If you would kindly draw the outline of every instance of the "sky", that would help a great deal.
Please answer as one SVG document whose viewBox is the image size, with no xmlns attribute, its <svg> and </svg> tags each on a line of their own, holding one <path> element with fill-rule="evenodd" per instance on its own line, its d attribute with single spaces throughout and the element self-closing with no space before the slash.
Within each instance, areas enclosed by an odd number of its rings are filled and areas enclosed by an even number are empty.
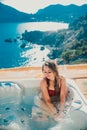
<svg viewBox="0 0 87 130">
<path fill-rule="evenodd" d="M 35 13 L 40 9 L 42 9 L 50 5 L 55 4 L 59 4 L 66 5 L 73 4 L 80 5 L 87 4 L 87 0 L 0 0 L 1 3 L 2 1 L 2 3 L 10 6 L 20 11 L 28 13 Z"/>
</svg>

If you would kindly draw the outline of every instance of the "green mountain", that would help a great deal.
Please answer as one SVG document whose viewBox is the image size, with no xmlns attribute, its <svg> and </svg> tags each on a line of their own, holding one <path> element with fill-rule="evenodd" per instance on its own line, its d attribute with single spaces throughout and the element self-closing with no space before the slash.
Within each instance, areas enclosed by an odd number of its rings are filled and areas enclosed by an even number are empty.
<svg viewBox="0 0 87 130">
<path fill-rule="evenodd" d="M 85 15 L 87 12 L 87 4 L 86 4 L 79 6 L 72 4 L 64 6 L 64 5 L 57 4 L 55 5 L 51 5 L 43 9 L 40 9 L 36 14 L 37 19 L 41 20 L 41 21 L 45 20 L 43 21 L 56 21 L 56 22 L 60 21 L 68 23 L 70 23 L 79 17 Z"/>
<path fill-rule="evenodd" d="M 87 15 L 85 15 L 81 17 L 69 25 L 69 30 L 66 31 L 67 35 L 66 33 L 65 40 L 63 42 L 63 50 L 61 54 L 61 56 L 65 62 L 66 63 L 72 63 L 70 64 L 77 63 L 87 63 Z"/>
<path fill-rule="evenodd" d="M 26 21 L 32 21 L 32 14 L 28 14 L 23 12 L 21 12 L 9 6 L 5 5 L 0 2 L 0 22 L 26 22 L 24 21 L 28 22 Z"/>
<path fill-rule="evenodd" d="M 47 21 L 62 22 L 70 23 L 79 17 L 82 16 L 87 13 L 87 4 L 81 5 L 83 6 L 71 5 L 73 4 L 65 6 L 57 4 L 58 5 L 51 5 L 43 9 L 37 10 L 39 11 L 34 14 L 29 14 L 22 12 L 19 11 L 9 6 L 5 5 L 0 2 L 0 22 L 34 22 L 39 21 L 37 22 L 43 21 Z"/>
</svg>

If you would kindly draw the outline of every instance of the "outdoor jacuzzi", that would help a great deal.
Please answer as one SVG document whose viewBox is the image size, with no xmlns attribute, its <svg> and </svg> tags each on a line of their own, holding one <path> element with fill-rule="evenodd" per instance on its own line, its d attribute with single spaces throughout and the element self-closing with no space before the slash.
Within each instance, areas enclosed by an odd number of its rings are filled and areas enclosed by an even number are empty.
<svg viewBox="0 0 87 130">
<path fill-rule="evenodd" d="M 40 107 L 36 105 L 34 101 L 35 101 L 35 96 L 37 96 L 40 90 L 39 88 L 40 80 L 42 79 L 29 79 L 29 80 L 11 81 L 1 81 L 0 84 L 0 130 L 87 130 L 87 101 L 82 94 L 77 86 L 73 80 L 69 79 L 67 79 L 67 84 L 72 90 L 74 94 L 74 98 L 73 102 L 69 111 L 64 118 L 57 122 L 54 120 L 49 116 L 48 116 L 43 120 L 41 116 L 41 114 L 38 110 L 37 113 L 37 117 L 32 117 L 32 110 L 37 109 L 37 111 L 39 108 Z"/>
</svg>

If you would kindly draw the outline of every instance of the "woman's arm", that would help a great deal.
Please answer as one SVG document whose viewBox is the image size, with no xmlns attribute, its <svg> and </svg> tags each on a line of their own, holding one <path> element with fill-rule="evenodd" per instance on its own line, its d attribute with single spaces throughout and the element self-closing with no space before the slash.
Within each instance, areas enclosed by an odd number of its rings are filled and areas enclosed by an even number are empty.
<svg viewBox="0 0 87 130">
<path fill-rule="evenodd" d="M 57 113 L 57 111 L 53 104 L 51 102 L 50 97 L 48 93 L 46 80 L 44 79 L 43 79 L 40 84 L 41 89 L 42 93 L 42 97 L 44 100 L 49 109 L 50 114 L 53 116 L 55 116 Z M 57 114 L 57 116 L 58 116 L 58 115 Z"/>
<path fill-rule="evenodd" d="M 65 105 L 66 97 L 67 90 L 66 86 L 66 82 L 65 78 L 61 76 L 60 79 L 60 88 L 61 86 L 60 93 L 60 104 L 61 110 L 63 110 Z"/>
</svg>

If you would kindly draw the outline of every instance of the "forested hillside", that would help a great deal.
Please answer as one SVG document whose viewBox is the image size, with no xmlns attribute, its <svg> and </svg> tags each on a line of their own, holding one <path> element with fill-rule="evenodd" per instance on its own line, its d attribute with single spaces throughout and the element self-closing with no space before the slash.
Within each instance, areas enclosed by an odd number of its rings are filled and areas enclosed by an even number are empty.
<svg viewBox="0 0 87 130">
<path fill-rule="evenodd" d="M 70 24 L 68 29 L 52 32 L 43 32 L 37 31 L 27 32 L 27 29 L 22 35 L 22 39 L 27 41 L 30 42 L 42 45 L 44 45 L 44 47 L 48 47 L 50 50 L 50 51 L 49 55 L 48 55 L 50 59 L 56 59 L 56 58 L 58 59 L 58 63 L 61 64 L 66 64 L 64 63 L 68 64 L 83 63 L 87 63 L 87 15 L 86 15 L 84 16 L 83 16 L 78 19 L 77 20 Z"/>
</svg>

